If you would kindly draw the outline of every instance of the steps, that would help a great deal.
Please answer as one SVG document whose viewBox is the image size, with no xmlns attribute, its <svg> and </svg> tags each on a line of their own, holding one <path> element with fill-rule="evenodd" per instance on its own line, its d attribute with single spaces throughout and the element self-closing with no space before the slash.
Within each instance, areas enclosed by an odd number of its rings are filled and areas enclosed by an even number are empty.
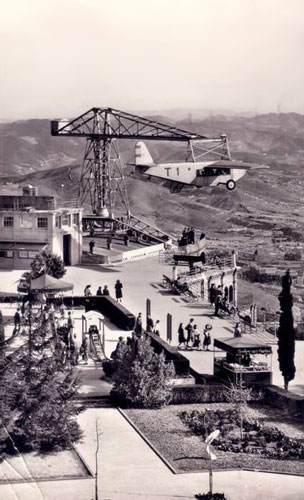
<svg viewBox="0 0 304 500">
<path fill-rule="evenodd" d="M 131 214 L 130 213 L 128 220 L 123 222 L 124 229 L 129 229 L 134 230 L 139 233 L 148 237 L 160 243 L 163 243 L 169 240 L 176 241 L 176 238 L 168 234 L 163 231 Z M 113 219 L 118 225 L 123 223 L 119 220 Z"/>
</svg>

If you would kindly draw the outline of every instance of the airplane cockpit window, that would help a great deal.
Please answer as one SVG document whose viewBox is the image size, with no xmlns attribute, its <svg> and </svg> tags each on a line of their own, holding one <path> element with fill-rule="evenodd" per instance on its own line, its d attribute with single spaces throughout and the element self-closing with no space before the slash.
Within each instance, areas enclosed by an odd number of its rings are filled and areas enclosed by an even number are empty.
<svg viewBox="0 0 304 500">
<path fill-rule="evenodd" d="M 230 168 L 226 168 L 222 167 L 224 168 L 209 168 L 201 169 L 197 170 L 197 177 L 209 177 L 223 175 L 229 175 L 230 173 Z"/>
</svg>

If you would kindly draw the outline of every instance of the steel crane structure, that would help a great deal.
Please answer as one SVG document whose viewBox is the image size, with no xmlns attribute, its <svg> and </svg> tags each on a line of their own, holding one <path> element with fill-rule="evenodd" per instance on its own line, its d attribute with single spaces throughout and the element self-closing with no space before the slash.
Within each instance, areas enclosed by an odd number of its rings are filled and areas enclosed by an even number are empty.
<svg viewBox="0 0 304 500">
<path fill-rule="evenodd" d="M 203 157 L 212 155 L 226 159 L 231 159 L 226 134 L 216 138 L 210 138 L 146 118 L 111 108 L 99 108 L 95 107 L 72 120 L 59 120 L 51 122 L 51 132 L 52 136 L 73 137 L 82 137 L 87 139 L 80 181 L 78 197 L 78 203 L 82 206 L 89 195 L 93 216 L 115 218 L 115 205 L 119 195 L 126 210 L 126 215 L 130 217 L 129 203 L 119 151 L 118 140 L 126 139 L 131 140 L 175 141 L 186 143 L 188 152 L 187 161 L 197 161 Z"/>
</svg>

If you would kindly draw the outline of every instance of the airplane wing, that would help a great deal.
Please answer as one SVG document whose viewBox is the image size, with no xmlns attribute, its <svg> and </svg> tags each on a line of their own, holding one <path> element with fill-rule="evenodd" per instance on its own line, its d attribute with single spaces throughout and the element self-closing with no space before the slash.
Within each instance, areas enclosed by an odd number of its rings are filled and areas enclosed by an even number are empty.
<svg viewBox="0 0 304 500">
<path fill-rule="evenodd" d="M 256 164 L 254 163 L 244 162 L 233 160 L 218 160 L 220 161 L 213 162 L 208 165 L 204 167 L 204 169 L 225 168 L 243 170 L 250 170 L 267 169 L 271 168 L 269 166 Z"/>
</svg>

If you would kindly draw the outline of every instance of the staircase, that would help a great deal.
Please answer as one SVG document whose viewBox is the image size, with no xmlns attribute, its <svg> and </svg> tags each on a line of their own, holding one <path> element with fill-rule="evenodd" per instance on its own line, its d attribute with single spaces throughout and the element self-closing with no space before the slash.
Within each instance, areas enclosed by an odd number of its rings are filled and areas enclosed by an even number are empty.
<svg viewBox="0 0 304 500">
<path fill-rule="evenodd" d="M 163 243 L 169 240 L 176 241 L 176 238 L 170 235 L 150 224 L 142 220 L 131 214 L 130 213 L 128 220 L 123 222 L 124 229 L 130 229 L 135 231 L 147 237 L 160 243 Z M 115 219 L 114 220 L 119 226 L 123 223 L 119 220 Z"/>
</svg>

